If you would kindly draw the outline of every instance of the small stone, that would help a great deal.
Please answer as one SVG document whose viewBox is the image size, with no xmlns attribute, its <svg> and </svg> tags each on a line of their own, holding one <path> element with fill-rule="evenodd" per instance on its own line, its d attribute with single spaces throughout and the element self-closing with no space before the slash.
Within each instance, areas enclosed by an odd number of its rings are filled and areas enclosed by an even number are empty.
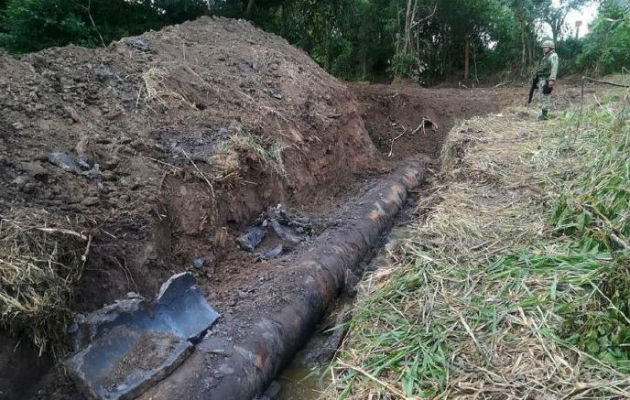
<svg viewBox="0 0 630 400">
<path fill-rule="evenodd" d="M 136 38 L 131 37 L 123 39 L 123 40 L 125 44 L 142 52 L 148 52 L 150 51 L 149 47 L 146 43 L 141 40 L 137 38 Z"/>
<path fill-rule="evenodd" d="M 252 251 L 259 245 L 266 234 L 266 227 L 252 227 L 243 235 L 237 238 L 237 242 L 240 247 L 241 248 L 248 251 Z"/>
<path fill-rule="evenodd" d="M 104 180 L 109 181 L 115 181 L 116 179 L 116 175 L 111 171 L 106 170 L 102 172 L 102 176 Z"/>
<path fill-rule="evenodd" d="M 20 130 L 24 129 L 24 124 L 23 124 L 20 122 L 16 122 L 12 124 L 12 127 L 17 130 Z"/>
<path fill-rule="evenodd" d="M 200 269 L 204 267 L 205 261 L 203 258 L 198 258 L 193 261 L 194 268 Z"/>
<path fill-rule="evenodd" d="M 83 155 L 79 155 L 76 159 L 77 164 L 82 170 L 87 171 L 91 169 L 93 164 L 92 162 L 87 155 L 81 154 Z"/>
<path fill-rule="evenodd" d="M 53 152 L 48 155 L 48 161 L 53 164 L 67 171 L 76 171 L 76 165 L 72 159 L 65 153 L 61 152 Z"/>
<path fill-rule="evenodd" d="M 64 110 L 67 114 L 67 115 L 73 122 L 77 122 L 81 119 L 80 118 L 78 114 L 74 108 L 70 106 L 64 106 Z"/>
<path fill-rule="evenodd" d="M 43 180 L 47 177 L 48 173 L 46 169 L 42 167 L 39 162 L 27 162 L 21 164 L 21 169 L 26 172 L 31 176 Z"/>
<path fill-rule="evenodd" d="M 259 254 L 259 257 L 263 260 L 269 260 L 274 259 L 280 256 L 282 253 L 284 249 L 282 243 L 274 248 L 264 252 L 261 254 Z"/>
<path fill-rule="evenodd" d="M 94 196 L 89 196 L 91 197 L 87 197 L 82 200 L 81 204 L 85 206 L 93 206 L 99 204 L 100 201 L 98 197 Z"/>
<path fill-rule="evenodd" d="M 22 187 L 28 182 L 28 177 L 23 175 L 20 175 L 13 180 L 12 183 L 21 188 Z"/>
</svg>

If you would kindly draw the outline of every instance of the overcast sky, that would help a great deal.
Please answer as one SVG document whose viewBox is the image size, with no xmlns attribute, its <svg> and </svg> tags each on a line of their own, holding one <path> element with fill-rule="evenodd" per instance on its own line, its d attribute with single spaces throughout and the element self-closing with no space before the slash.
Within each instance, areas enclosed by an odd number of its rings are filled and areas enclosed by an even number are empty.
<svg viewBox="0 0 630 400">
<path fill-rule="evenodd" d="M 579 10 L 574 10 L 569 13 L 566 20 L 567 29 L 564 33 L 564 37 L 575 35 L 575 21 L 583 21 L 581 28 L 580 26 L 579 36 L 582 37 L 588 33 L 588 26 L 594 19 L 597 13 L 598 1 L 591 1 Z M 551 31 L 549 27 L 544 24 L 543 31 L 543 36 L 551 37 Z M 558 6 L 560 2 L 559 0 L 553 0 L 553 5 Z"/>
</svg>

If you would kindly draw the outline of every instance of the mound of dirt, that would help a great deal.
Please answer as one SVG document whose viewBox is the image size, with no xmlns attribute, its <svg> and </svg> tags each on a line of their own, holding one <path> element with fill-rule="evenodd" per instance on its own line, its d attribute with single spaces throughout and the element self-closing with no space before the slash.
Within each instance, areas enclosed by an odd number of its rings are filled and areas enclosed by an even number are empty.
<svg viewBox="0 0 630 400">
<path fill-rule="evenodd" d="M 275 35 L 265 33 L 245 21 L 203 17 L 199 20 L 115 42 L 103 49 L 88 49 L 72 46 L 50 49 L 17 59 L 0 53 L 0 186 L 0 219 L 11 220 L 25 209 L 39 210 L 68 222 L 83 220 L 73 230 L 92 237 L 85 273 L 77 285 L 73 308 L 77 312 L 95 309 L 130 291 L 153 297 L 161 283 L 174 272 L 192 268 L 194 257 L 203 253 L 206 263 L 217 263 L 233 245 L 238 231 L 267 206 L 281 202 L 294 206 L 323 201 L 341 192 L 354 176 L 384 169 L 380 156 L 366 132 L 354 95 L 340 82 L 318 67 L 306 54 Z M 49 226 L 49 222 L 33 220 L 30 226 Z"/>
<path fill-rule="evenodd" d="M 70 217 L 77 214 L 90 215 L 94 238 L 87 270 L 77 303 L 78 308 L 94 308 L 131 290 L 152 295 L 161 281 L 203 248 L 205 253 L 220 257 L 221 248 L 230 243 L 232 228 L 249 220 L 267 205 L 285 201 L 296 204 L 316 198 L 318 193 L 335 194 L 356 174 L 380 168 L 379 157 L 366 132 L 354 98 L 345 85 L 324 72 L 306 54 L 290 46 L 285 40 L 257 29 L 245 21 L 216 18 L 205 18 L 116 42 L 106 48 L 93 50 L 72 46 L 47 50 L 16 59 L 0 54 L 0 166 L 0 212 L 6 220 L 21 207 L 34 207 Z"/>
</svg>

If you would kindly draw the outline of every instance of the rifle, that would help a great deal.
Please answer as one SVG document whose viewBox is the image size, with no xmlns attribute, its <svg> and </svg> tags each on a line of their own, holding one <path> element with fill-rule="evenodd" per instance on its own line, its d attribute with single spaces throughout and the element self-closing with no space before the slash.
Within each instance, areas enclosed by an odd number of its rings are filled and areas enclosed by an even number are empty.
<svg viewBox="0 0 630 400">
<path fill-rule="evenodd" d="M 539 82 L 539 77 L 534 77 L 533 80 L 532 85 L 530 89 L 528 101 L 528 105 L 529 104 L 533 101 L 532 100 L 534 92 L 537 88 L 537 86 Z"/>
</svg>

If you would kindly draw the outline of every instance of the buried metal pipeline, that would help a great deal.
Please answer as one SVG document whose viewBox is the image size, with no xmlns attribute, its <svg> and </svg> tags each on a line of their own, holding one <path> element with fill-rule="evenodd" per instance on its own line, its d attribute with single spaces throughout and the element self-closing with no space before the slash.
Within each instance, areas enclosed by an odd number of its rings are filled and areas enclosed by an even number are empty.
<svg viewBox="0 0 630 400">
<path fill-rule="evenodd" d="M 194 353 L 171 375 L 143 394 L 141 400 L 248 400 L 261 393 L 306 341 L 327 308 L 336 298 L 343 288 L 347 269 L 355 269 L 370 249 L 377 245 L 380 234 L 389 227 L 406 200 L 408 191 L 416 187 L 424 178 L 424 165 L 412 161 L 387 177 L 380 179 L 372 193 L 376 194 L 369 204 L 359 205 L 362 217 L 351 226 L 338 229 L 332 233 L 334 246 L 328 241 L 316 246 L 304 256 L 296 267 L 306 272 L 300 295 L 295 298 L 279 312 L 259 319 L 250 329 L 244 339 L 232 341 L 209 335 L 197 345 Z"/>
</svg>

